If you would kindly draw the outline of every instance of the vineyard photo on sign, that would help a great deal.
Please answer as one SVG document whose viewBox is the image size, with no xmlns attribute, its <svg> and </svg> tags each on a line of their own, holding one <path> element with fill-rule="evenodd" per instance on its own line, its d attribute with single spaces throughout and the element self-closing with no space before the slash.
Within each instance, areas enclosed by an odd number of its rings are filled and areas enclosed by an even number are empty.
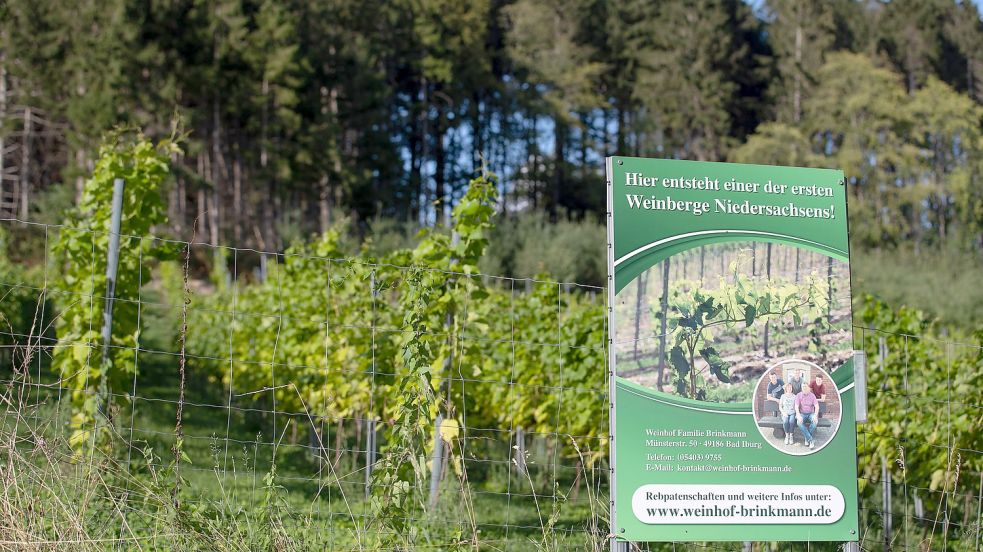
<svg viewBox="0 0 983 552">
<path fill-rule="evenodd" d="M 858 526 L 851 303 L 845 185 L 841 171 L 702 162 L 615 157 L 607 159 L 611 354 L 613 502 L 611 523 L 617 538 L 628 541 L 856 541 Z"/>
</svg>

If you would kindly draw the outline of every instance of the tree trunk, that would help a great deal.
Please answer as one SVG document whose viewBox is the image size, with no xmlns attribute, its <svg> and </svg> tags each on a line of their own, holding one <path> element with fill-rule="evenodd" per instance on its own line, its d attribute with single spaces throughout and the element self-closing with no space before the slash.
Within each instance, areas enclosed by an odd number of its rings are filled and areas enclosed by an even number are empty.
<svg viewBox="0 0 983 552">
<path fill-rule="evenodd" d="M 697 399 L 696 367 L 695 362 L 695 348 L 689 348 L 689 369 L 690 391 L 690 398 Z"/>
<path fill-rule="evenodd" d="M 85 181 L 83 174 L 87 172 L 87 156 L 85 148 L 79 148 L 76 152 L 75 157 L 77 166 L 80 170 L 78 175 L 75 180 L 75 185 L 76 191 L 75 200 L 76 204 L 80 202 L 82 197 Z"/>
<path fill-rule="evenodd" d="M 209 230 L 211 243 L 218 246 L 220 226 L 220 206 L 221 190 L 226 174 L 222 141 L 220 107 L 219 99 L 215 96 L 213 103 L 212 148 L 212 204 L 208 214 L 210 218 Z"/>
<path fill-rule="evenodd" d="M 827 296 L 828 301 L 827 308 L 827 322 L 832 323 L 833 291 L 833 261 L 832 257 L 827 257 L 827 281 L 828 285 Z"/>
<path fill-rule="evenodd" d="M 447 190 L 446 177 L 446 155 L 444 141 L 444 133 L 446 113 L 444 108 L 438 105 L 438 113 L 433 135 L 435 170 L 434 176 L 436 200 L 435 207 L 434 225 L 442 225 L 450 228 L 450 195 Z"/>
<path fill-rule="evenodd" d="M 241 247 L 243 236 L 243 226 L 242 222 L 245 216 L 243 208 L 242 185 L 242 157 L 237 144 L 233 162 L 233 210 L 234 216 L 233 231 L 236 247 Z"/>
<path fill-rule="evenodd" d="M 261 85 L 262 98 L 261 107 L 260 152 L 260 165 L 264 170 L 268 165 L 268 160 L 269 156 L 268 147 L 269 101 L 269 83 L 268 79 L 264 78 Z"/>
<path fill-rule="evenodd" d="M 699 277 L 702 286 L 705 276 L 705 246 L 700 246 L 700 260 Z"/>
<path fill-rule="evenodd" d="M 580 177 L 582 183 L 586 183 L 589 177 L 588 176 L 592 171 L 588 158 L 589 130 L 591 127 L 591 119 L 589 113 L 585 113 L 581 115 L 582 126 L 580 134 Z"/>
<path fill-rule="evenodd" d="M 178 215 L 175 226 L 179 233 L 182 231 L 187 221 L 187 183 L 185 178 L 180 175 L 177 179 L 176 187 L 177 191 L 177 209 Z"/>
<path fill-rule="evenodd" d="M 633 345 L 633 356 L 637 361 L 638 353 L 638 344 L 640 337 L 640 325 L 646 290 L 647 271 L 639 275 L 636 286 L 635 327 Z"/>
<path fill-rule="evenodd" d="M 24 126 L 22 146 L 22 157 L 20 171 L 20 188 L 19 192 L 20 206 L 20 216 L 24 221 L 28 220 L 29 212 L 29 202 L 31 167 L 32 141 L 33 137 L 33 119 L 31 107 L 24 107 Z"/>
<path fill-rule="evenodd" d="M 322 173 L 319 182 L 318 213 L 319 211 L 319 230 L 322 234 L 326 232 L 330 226 L 331 222 L 331 218 L 330 213 L 331 209 L 330 202 L 330 195 L 329 180 L 327 174 Z"/>
<path fill-rule="evenodd" d="M 206 198 L 206 191 L 205 186 L 199 183 L 196 193 L 194 218 L 193 219 L 194 228 L 195 232 L 201 231 L 202 235 L 207 235 L 207 228 L 209 223 L 208 212 L 208 206 Z M 203 182 L 208 182 L 210 179 L 210 162 L 208 149 L 199 154 L 197 162 L 198 175 Z"/>
<path fill-rule="evenodd" d="M 561 120 L 562 115 L 555 118 L 555 126 L 556 130 L 554 140 L 554 170 L 552 192 L 552 200 L 550 204 L 549 214 L 551 222 L 555 223 L 558 219 L 558 215 L 562 194 L 562 188 L 565 184 L 565 174 L 564 170 L 565 162 L 565 143 L 567 139 L 567 127 L 565 122 Z"/>
<path fill-rule="evenodd" d="M 626 137 L 627 117 L 624 99 L 619 99 L 617 106 L 617 121 L 618 119 L 617 132 L 616 155 L 624 155 L 626 150 Z"/>
<path fill-rule="evenodd" d="M 335 449 L 334 453 L 334 457 L 331 463 L 333 470 L 337 470 L 343 451 L 343 446 L 344 442 L 343 438 L 344 424 L 344 418 L 339 418 L 338 420 L 334 445 Z"/>
<path fill-rule="evenodd" d="M 421 213 L 420 198 L 422 191 L 422 180 L 420 154 L 419 128 L 419 118 L 414 111 L 411 117 L 408 147 L 410 156 L 409 167 L 410 171 L 409 178 L 409 188 L 411 195 L 407 212 L 408 218 L 415 222 L 419 222 Z"/>
<path fill-rule="evenodd" d="M 802 31 L 801 24 L 798 20 L 799 18 L 797 13 L 797 23 L 795 31 L 795 63 L 793 101 L 793 121 L 797 126 L 801 119 L 801 97 L 802 77 L 801 73 L 802 61 Z"/>
<path fill-rule="evenodd" d="M 0 48 L 0 124 L 6 124 L 7 106 L 8 96 L 6 62 L 6 51 Z M 6 170 L 5 155 L 6 142 L 4 133 L 0 132 L 0 201 L 2 201 L 5 184 L 3 176 Z M 0 31 L 0 40 L 6 42 L 6 31 Z"/>
<path fill-rule="evenodd" d="M 770 326 L 771 324 L 766 317 L 765 324 L 763 342 L 763 350 L 765 358 L 770 358 L 769 347 L 769 340 Z M 768 281 L 771 282 L 772 252 L 772 243 L 768 241 L 766 251 L 766 276 Z"/>
<path fill-rule="evenodd" d="M 794 281 L 796 283 L 798 283 L 800 279 L 800 257 L 801 249 L 796 246 L 795 253 Z"/>
<path fill-rule="evenodd" d="M 662 279 L 662 293 L 660 309 L 661 313 L 659 343 L 659 360 L 657 376 L 657 389 L 661 392 L 663 383 L 666 360 L 667 328 L 668 302 L 669 285 L 670 263 L 670 258 L 666 258 L 663 262 Z"/>
<path fill-rule="evenodd" d="M 420 108 L 420 141 L 421 153 L 419 162 L 422 164 L 427 162 L 430 154 L 429 147 L 429 122 L 430 91 L 428 81 L 425 77 L 421 79 L 422 104 Z M 422 218 L 421 222 L 425 224 L 429 216 L 428 210 L 433 201 L 430 197 L 430 193 L 427 183 L 423 181 L 421 168 L 421 180 L 420 184 L 422 189 L 420 208 Z"/>
<path fill-rule="evenodd" d="M 478 170 L 482 167 L 486 154 L 482 123 L 481 118 L 482 114 L 481 109 L 480 93 L 477 89 L 472 95 L 470 108 L 471 122 L 471 128 L 474 151 L 472 152 L 474 168 Z"/>
</svg>

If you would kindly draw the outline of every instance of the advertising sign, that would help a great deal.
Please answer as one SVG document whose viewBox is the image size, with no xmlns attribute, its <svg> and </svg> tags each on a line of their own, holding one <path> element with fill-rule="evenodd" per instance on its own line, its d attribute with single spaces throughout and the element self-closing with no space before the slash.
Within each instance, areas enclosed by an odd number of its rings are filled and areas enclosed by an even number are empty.
<svg viewBox="0 0 983 552">
<path fill-rule="evenodd" d="M 845 185 L 842 172 L 834 170 L 617 157 L 607 158 L 612 439 L 613 492 L 612 527 L 616 538 L 628 541 L 857 541 L 858 521 L 850 279 Z"/>
</svg>

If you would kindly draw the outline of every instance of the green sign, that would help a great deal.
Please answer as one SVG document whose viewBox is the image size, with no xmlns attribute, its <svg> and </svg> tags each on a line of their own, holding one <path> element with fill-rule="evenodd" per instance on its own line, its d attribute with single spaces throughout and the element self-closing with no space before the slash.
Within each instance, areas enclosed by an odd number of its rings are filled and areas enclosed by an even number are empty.
<svg viewBox="0 0 983 552">
<path fill-rule="evenodd" d="M 857 541 L 858 525 L 852 331 L 846 199 L 843 173 L 834 170 L 616 157 L 607 159 L 611 363 L 613 500 L 611 516 L 614 536 L 625 541 Z"/>
</svg>

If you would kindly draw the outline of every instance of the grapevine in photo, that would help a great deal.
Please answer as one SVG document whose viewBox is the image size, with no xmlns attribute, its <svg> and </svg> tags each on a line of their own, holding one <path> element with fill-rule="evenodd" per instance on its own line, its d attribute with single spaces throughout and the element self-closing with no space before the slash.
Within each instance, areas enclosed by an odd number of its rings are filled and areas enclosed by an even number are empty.
<svg viewBox="0 0 983 552">
<path fill-rule="evenodd" d="M 741 241 L 701 246 L 682 252 L 653 265 L 617 294 L 614 339 L 618 376 L 655 390 L 687 398 L 711 402 L 750 402 L 755 386 L 768 367 L 792 359 L 815 363 L 832 373 L 851 356 L 849 264 L 806 249 L 770 242 Z"/>
</svg>

